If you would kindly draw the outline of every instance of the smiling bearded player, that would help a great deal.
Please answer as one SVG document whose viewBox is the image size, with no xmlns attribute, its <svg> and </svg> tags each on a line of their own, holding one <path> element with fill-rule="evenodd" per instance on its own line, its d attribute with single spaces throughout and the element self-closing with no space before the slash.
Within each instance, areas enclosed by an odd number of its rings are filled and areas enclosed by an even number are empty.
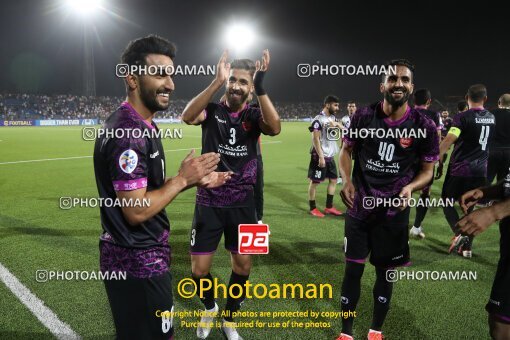
<svg viewBox="0 0 510 340">
<path fill-rule="evenodd" d="M 234 60 L 231 64 L 227 63 L 227 51 L 223 54 L 217 66 L 216 78 L 206 89 L 188 103 L 183 113 L 183 119 L 187 124 L 202 125 L 202 152 L 219 152 L 221 156 L 218 171 L 233 171 L 232 179 L 225 185 L 216 189 L 197 189 L 195 212 L 191 232 L 191 249 L 192 275 L 199 288 L 201 279 L 213 280 L 210 272 L 213 256 L 223 234 L 225 235 L 225 247 L 231 254 L 232 271 L 228 287 L 236 285 L 244 286 L 251 272 L 251 256 L 238 254 L 238 224 L 257 224 L 254 196 L 254 188 L 257 178 L 257 142 L 261 133 L 272 136 L 279 134 L 281 129 L 279 116 L 263 87 L 263 80 L 268 68 L 270 59 L 269 51 L 265 49 L 262 60 L 255 63 L 247 59 Z M 238 298 L 228 297 L 225 309 L 229 315 L 222 320 L 222 331 L 227 338 L 236 340 L 241 339 L 235 328 L 232 315 L 239 310 L 244 298 L 244 294 Z M 213 288 L 199 294 L 207 312 L 216 312 L 219 308 L 214 299 Z M 197 337 L 206 338 L 211 331 L 210 324 L 213 317 L 203 317 L 197 329 Z M 218 103 L 211 102 L 213 95 L 223 87 L 226 82 L 225 93 L 226 101 Z M 260 108 L 248 106 L 248 98 L 251 91 L 255 92 Z M 239 295 L 238 289 L 232 289 L 234 295 Z"/>
<path fill-rule="evenodd" d="M 170 271 L 170 248 L 168 242 L 170 224 L 164 208 L 172 202 L 179 193 L 187 187 L 196 186 L 213 187 L 223 185 L 229 178 L 231 174 L 212 172 L 218 167 L 219 155 L 215 153 L 207 153 L 192 159 L 193 151 L 184 159 L 176 176 L 171 178 L 165 178 L 165 156 L 161 140 L 157 136 L 158 127 L 153 119 L 157 111 L 167 110 L 170 102 L 169 97 L 175 88 L 171 75 L 164 73 L 149 75 L 131 71 L 124 77 L 127 95 L 126 101 L 107 118 L 103 128 L 108 131 L 96 140 L 94 152 L 94 167 L 98 191 L 101 198 L 137 201 L 148 200 L 150 205 L 101 207 L 100 212 L 103 233 L 100 238 L 100 267 L 102 272 L 124 272 L 127 280 L 104 280 L 105 286 L 115 325 L 117 339 L 173 339 L 172 317 L 156 317 L 156 311 L 173 311 L 173 301 Z M 160 37 L 151 35 L 130 42 L 122 56 L 122 63 L 131 66 L 161 66 L 160 70 L 168 66 L 172 66 L 175 55 L 175 45 Z M 136 134 L 127 132 L 139 129 L 140 138 L 131 138 Z M 109 131 L 116 137 L 108 137 Z"/>
<path fill-rule="evenodd" d="M 438 160 L 439 148 L 436 127 L 430 119 L 408 105 L 408 99 L 414 88 L 413 81 L 413 67 L 407 60 L 396 60 L 389 63 L 389 74 L 385 75 L 379 91 L 384 95 L 384 100 L 368 107 L 357 110 L 352 117 L 350 126 L 346 133 L 339 158 L 339 166 L 344 184 L 340 195 L 348 208 L 345 224 L 345 236 L 344 243 L 346 264 L 341 293 L 341 308 L 344 313 L 354 312 L 360 296 L 361 284 L 366 259 L 370 254 L 370 262 L 375 266 L 376 278 L 373 290 L 374 306 L 372 322 L 368 335 L 369 340 L 383 339 L 381 329 L 389 308 L 392 292 L 393 283 L 386 279 L 388 270 L 398 266 L 406 265 L 409 261 L 408 228 L 410 208 L 404 204 L 392 207 L 388 205 L 377 206 L 368 204 L 367 197 L 373 199 L 410 199 L 413 192 L 422 188 L 432 180 L 434 162 Z M 342 320 L 342 332 L 337 339 L 341 340 L 353 339 L 353 316 Z M 400 138 L 394 134 L 398 131 L 411 134 L 420 130 L 425 131 L 425 137 L 417 138 Z M 366 138 L 359 138 L 360 132 L 365 129 L 370 130 L 374 129 L 384 132 L 370 135 Z M 351 180 L 351 170 L 353 157 L 355 161 Z"/>
</svg>

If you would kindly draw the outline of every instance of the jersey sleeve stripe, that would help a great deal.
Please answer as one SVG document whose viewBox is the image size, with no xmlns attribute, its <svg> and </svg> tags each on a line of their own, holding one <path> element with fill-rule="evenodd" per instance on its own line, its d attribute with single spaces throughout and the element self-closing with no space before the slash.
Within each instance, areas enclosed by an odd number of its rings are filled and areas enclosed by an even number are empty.
<svg viewBox="0 0 510 340">
<path fill-rule="evenodd" d="M 146 177 L 132 180 L 123 180 L 113 181 L 114 190 L 117 191 L 130 191 L 139 189 L 147 187 L 147 178 Z"/>
<path fill-rule="evenodd" d="M 422 161 L 427 162 L 435 162 L 439 160 L 439 155 L 434 155 L 430 156 L 424 156 L 422 157 Z"/>
</svg>

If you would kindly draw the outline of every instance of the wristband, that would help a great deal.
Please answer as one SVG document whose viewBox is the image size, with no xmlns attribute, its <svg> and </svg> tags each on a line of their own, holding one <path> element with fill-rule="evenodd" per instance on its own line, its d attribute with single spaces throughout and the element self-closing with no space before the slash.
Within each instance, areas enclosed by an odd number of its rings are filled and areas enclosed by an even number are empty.
<svg viewBox="0 0 510 340">
<path fill-rule="evenodd" d="M 263 80 L 266 72 L 264 71 L 257 71 L 254 78 L 254 87 L 255 93 L 257 96 L 261 96 L 266 94 L 265 90 L 263 88 Z"/>
</svg>

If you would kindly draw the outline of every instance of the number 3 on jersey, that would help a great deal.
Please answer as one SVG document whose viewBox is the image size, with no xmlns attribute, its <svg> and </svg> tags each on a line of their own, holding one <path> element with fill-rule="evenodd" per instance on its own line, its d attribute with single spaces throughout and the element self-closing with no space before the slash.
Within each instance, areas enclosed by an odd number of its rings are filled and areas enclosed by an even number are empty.
<svg viewBox="0 0 510 340">
<path fill-rule="evenodd" d="M 229 142 L 232 146 L 233 145 L 236 143 L 236 132 L 235 128 L 231 128 L 230 131 L 230 137 Z"/>
<path fill-rule="evenodd" d="M 378 155 L 380 156 L 382 161 L 386 161 L 388 162 L 392 161 L 395 149 L 395 147 L 393 144 L 385 142 L 381 142 L 379 145 Z"/>
</svg>

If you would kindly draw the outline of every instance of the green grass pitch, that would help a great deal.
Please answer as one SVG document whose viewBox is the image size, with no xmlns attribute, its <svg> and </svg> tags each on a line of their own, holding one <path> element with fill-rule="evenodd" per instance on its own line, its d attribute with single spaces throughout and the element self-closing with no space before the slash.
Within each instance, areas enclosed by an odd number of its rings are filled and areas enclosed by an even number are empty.
<svg viewBox="0 0 510 340">
<path fill-rule="evenodd" d="M 0 200 L 0 262 L 78 334 L 86 339 L 114 338 L 114 328 L 103 284 L 99 281 L 65 281 L 35 282 L 35 272 L 40 269 L 98 271 L 98 238 L 101 231 L 98 208 L 59 209 L 59 196 L 97 197 L 92 161 L 93 143 L 81 139 L 81 127 L 22 127 L 18 128 L 0 128 Z M 271 226 L 270 254 L 254 256 L 254 265 L 250 281 L 254 283 L 302 283 L 331 284 L 334 290 L 333 299 L 251 299 L 244 304 L 243 311 L 338 311 L 344 260 L 342 248 L 344 222 L 343 217 L 317 219 L 308 215 L 307 176 L 311 138 L 305 123 L 283 123 L 280 136 L 262 138 L 265 176 L 265 222 Z M 391 307 L 383 329 L 387 339 L 447 339 L 488 338 L 487 316 L 484 308 L 489 295 L 499 253 L 499 234 L 495 225 L 475 240 L 472 260 L 446 254 L 451 234 L 441 209 L 430 209 L 424 223 L 426 240 L 410 240 L 413 266 L 405 270 L 476 271 L 477 281 L 400 281 L 395 284 Z M 190 275 L 189 234 L 194 206 L 194 190 L 187 190 L 165 209 L 171 221 L 172 271 L 176 310 L 193 310 L 202 307 L 198 299 L 182 299 L 176 292 L 177 281 Z M 51 338 L 51 334 L 5 286 L 0 283 L 0 338 Z M 333 339 L 340 331 L 341 319 L 321 320 L 330 322 L 331 327 L 310 329 L 282 328 L 241 329 L 240 334 L 246 339 Z M 200 148 L 201 128 L 192 126 L 169 125 L 183 128 L 183 139 L 163 140 L 167 162 L 167 176 L 173 176 L 189 148 Z M 367 264 L 362 282 L 362 292 L 354 327 L 356 338 L 365 338 L 370 324 L 372 309 L 372 288 L 375 274 L 372 266 Z M 222 242 L 214 260 L 212 274 L 223 283 L 229 282 L 230 262 Z M 181 319 L 175 321 L 177 339 L 194 339 L 195 330 L 179 326 Z M 317 205 L 321 209 L 325 208 L 326 186 L 320 185 L 318 190 Z M 17 161 L 75 157 L 89 157 L 58 160 L 4 164 Z M 438 197 L 442 183 L 442 179 L 434 183 L 431 197 Z M 210 339 L 222 339 L 219 330 L 213 330 Z M 334 203 L 340 209 L 345 210 L 337 194 Z M 261 318 L 264 322 L 288 320 Z M 222 308 L 226 301 L 219 299 Z"/>
</svg>

